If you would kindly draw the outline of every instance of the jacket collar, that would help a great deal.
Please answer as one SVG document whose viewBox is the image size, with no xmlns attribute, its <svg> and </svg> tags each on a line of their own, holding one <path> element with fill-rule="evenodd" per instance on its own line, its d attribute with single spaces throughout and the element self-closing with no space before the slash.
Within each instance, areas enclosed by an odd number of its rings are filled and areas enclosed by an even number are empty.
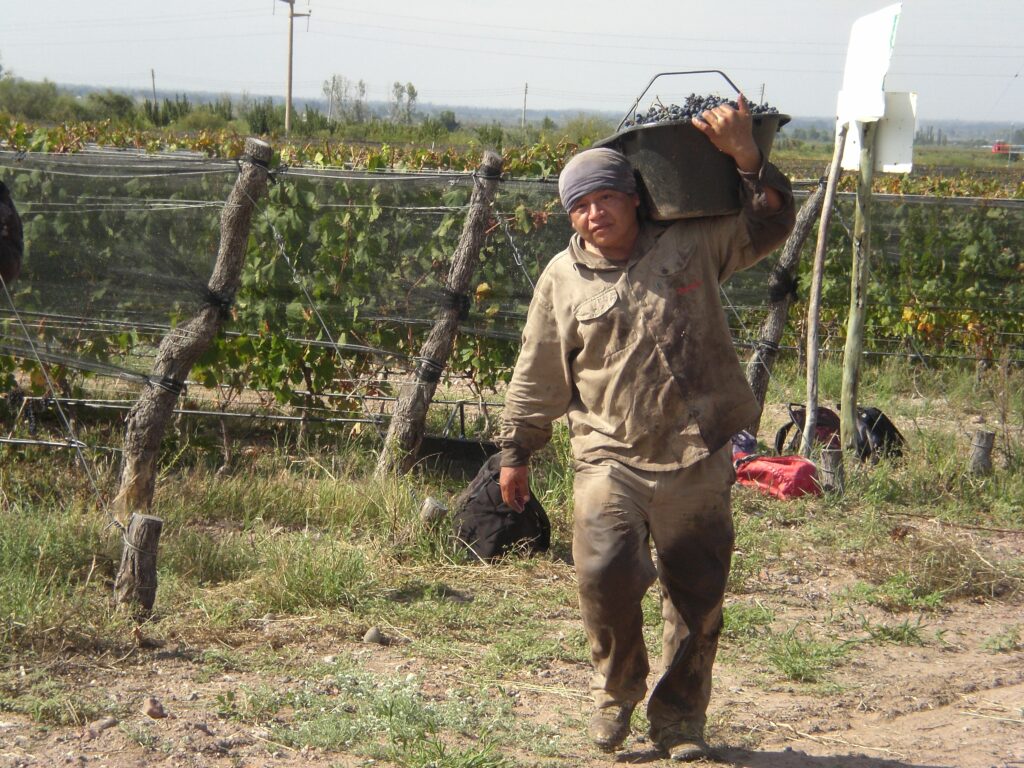
<svg viewBox="0 0 1024 768">
<path fill-rule="evenodd" d="M 625 261 L 616 261 L 608 259 L 585 249 L 585 244 L 578 233 L 573 233 L 568 249 L 573 262 L 577 267 L 582 266 L 594 271 L 612 271 L 628 269 L 642 258 L 651 248 L 667 227 L 661 223 L 646 221 L 642 221 L 638 235 L 631 254 Z"/>
</svg>

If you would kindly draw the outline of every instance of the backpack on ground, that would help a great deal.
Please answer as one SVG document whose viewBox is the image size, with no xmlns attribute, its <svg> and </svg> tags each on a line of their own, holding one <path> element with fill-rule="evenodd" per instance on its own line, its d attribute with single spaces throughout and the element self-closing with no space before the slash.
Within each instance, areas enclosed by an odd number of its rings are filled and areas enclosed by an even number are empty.
<svg viewBox="0 0 1024 768">
<path fill-rule="evenodd" d="M 778 455 L 798 453 L 802 437 L 806 415 L 806 406 L 790 402 L 787 407 L 791 419 L 777 431 L 775 438 L 775 450 Z M 813 444 L 826 448 L 838 448 L 840 444 L 840 417 L 836 412 L 825 406 L 818 406 Z M 787 435 L 793 430 L 792 436 L 787 443 Z"/>
<path fill-rule="evenodd" d="M 876 462 L 881 457 L 892 458 L 897 458 L 902 456 L 905 440 L 903 436 L 890 419 L 879 409 L 872 407 L 858 407 L 857 429 L 858 433 L 858 449 L 861 460 L 871 459 Z"/>
<path fill-rule="evenodd" d="M 503 502 L 499 485 L 500 465 L 500 454 L 495 454 L 488 459 L 467 487 L 455 500 L 452 519 L 453 535 L 457 542 L 482 560 L 489 561 L 514 551 L 521 551 L 531 554 L 546 551 L 550 545 L 550 523 L 544 508 L 532 492 L 523 512 L 517 512 Z"/>
<path fill-rule="evenodd" d="M 861 461 L 869 460 L 876 461 L 881 457 L 896 458 L 901 457 L 905 440 L 892 421 L 878 408 L 857 406 L 856 452 Z M 800 447 L 807 409 L 799 404 L 789 403 L 788 408 L 790 421 L 779 429 L 775 438 L 775 449 L 777 454 L 796 453 Z M 840 416 L 833 410 L 824 406 L 818 406 L 813 444 L 826 448 L 840 448 Z M 791 429 L 793 433 L 787 442 Z"/>
</svg>

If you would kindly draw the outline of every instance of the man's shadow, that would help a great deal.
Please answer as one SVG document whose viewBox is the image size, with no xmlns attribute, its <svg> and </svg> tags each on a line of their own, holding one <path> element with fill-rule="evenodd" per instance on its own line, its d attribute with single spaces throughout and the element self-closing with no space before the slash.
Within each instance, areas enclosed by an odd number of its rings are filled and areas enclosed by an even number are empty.
<svg viewBox="0 0 1024 768">
<path fill-rule="evenodd" d="M 710 757 L 687 764 L 697 766 L 733 766 L 737 768 L 956 768 L 951 765 L 943 766 L 882 758 L 866 754 L 822 756 L 810 755 L 798 750 L 766 751 L 731 748 L 714 748 Z M 644 750 L 638 749 L 617 753 L 614 762 L 618 764 L 644 764 L 661 762 L 679 766 L 654 748 Z"/>
</svg>

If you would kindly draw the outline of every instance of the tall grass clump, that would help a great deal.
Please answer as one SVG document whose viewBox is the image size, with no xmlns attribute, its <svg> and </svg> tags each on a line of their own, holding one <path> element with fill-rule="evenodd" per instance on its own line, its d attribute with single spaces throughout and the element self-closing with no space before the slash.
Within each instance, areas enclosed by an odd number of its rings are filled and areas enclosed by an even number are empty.
<svg viewBox="0 0 1024 768">
<path fill-rule="evenodd" d="M 266 539 L 261 549 L 264 565 L 246 585 L 247 597 L 270 611 L 290 613 L 322 609 L 352 608 L 372 594 L 378 576 L 362 550 L 338 541 L 309 532 Z"/>
<path fill-rule="evenodd" d="M 70 643 L 77 644 L 117 624 L 106 598 L 105 586 L 112 576 L 121 541 L 107 525 L 109 521 L 72 503 L 50 508 L 43 503 L 11 499 L 8 495 L 0 511 L 0 650 L 17 646 L 59 646 Z"/>
</svg>

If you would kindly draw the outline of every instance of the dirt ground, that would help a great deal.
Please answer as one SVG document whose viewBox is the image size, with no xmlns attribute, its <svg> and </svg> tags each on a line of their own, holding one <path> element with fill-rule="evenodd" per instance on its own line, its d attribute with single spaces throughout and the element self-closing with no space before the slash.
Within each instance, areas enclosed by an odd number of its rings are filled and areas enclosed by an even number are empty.
<svg viewBox="0 0 1024 768">
<path fill-rule="evenodd" d="M 863 644 L 830 675 L 835 693 L 782 681 L 753 656 L 745 656 L 742 640 L 722 642 L 709 718 L 709 738 L 720 764 L 753 768 L 1007 768 L 1024 766 L 1024 652 L 993 652 L 990 638 L 1022 629 L 1024 614 L 1020 598 L 997 601 L 965 601 L 922 617 L 923 645 Z M 99 721 L 84 727 L 42 727 L 21 716 L 0 712 L 0 767 L 75 765 L 120 768 L 139 766 L 360 766 L 374 763 L 366 758 L 309 749 L 299 751 L 275 744 L 265 728 L 219 719 L 216 704 L 225 691 L 270 684 L 285 689 L 295 681 L 276 673 L 211 673 L 195 660 L 200 649 L 167 646 L 136 651 L 121 659 L 73 658 L 60 661 L 60 671 L 69 686 L 103 691 L 132 713 L 119 722 Z M 502 754 L 515 765 L 604 766 L 616 764 L 667 764 L 645 739 L 637 723 L 622 751 L 606 755 L 593 749 L 581 733 L 589 711 L 585 692 L 589 671 L 583 663 L 548 664 L 529 677 L 501 680 L 503 695 L 513 696 L 515 717 L 554 729 L 559 735 L 557 755 L 517 746 Z M 317 661 L 329 655 L 351 654 L 367 669 L 381 675 L 418 677 L 424 697 L 441 700 L 453 686 L 475 680 L 472 662 L 426 666 L 402 644 L 372 645 L 355 638 L 324 637 L 302 619 L 273 622 L 279 641 Z M 756 591 L 740 597 L 770 607 L 778 621 L 829 625 L 852 637 L 862 616 L 836 619 L 829 597 L 853 577 L 842 567 L 826 568 L 811 580 L 780 571 L 760 574 Z M 154 719 L 142 712 L 147 697 L 157 698 L 168 716 Z M 1024 537 L 1009 534 L 994 544 L 1019 552 L 1024 550 Z M 266 648 L 268 629 L 254 632 L 247 649 Z M 578 619 L 568 614 L 562 619 L 569 630 Z"/>
</svg>

